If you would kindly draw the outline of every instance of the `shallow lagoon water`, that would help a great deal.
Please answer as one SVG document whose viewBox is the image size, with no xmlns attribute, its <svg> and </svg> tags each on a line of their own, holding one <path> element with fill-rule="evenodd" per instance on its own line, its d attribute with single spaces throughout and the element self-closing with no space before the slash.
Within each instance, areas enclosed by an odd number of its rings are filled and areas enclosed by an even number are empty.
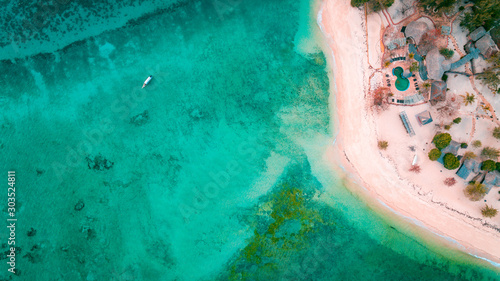
<svg viewBox="0 0 500 281">
<path fill-rule="evenodd" d="M 12 276 L 3 270 L 0 276 L 14 280 L 496 280 L 495 272 L 464 254 L 433 246 L 382 218 L 345 187 L 343 175 L 333 173 L 320 158 L 333 139 L 330 115 L 328 65 L 315 37 L 303 31 L 317 29 L 309 18 L 311 1 L 259 1 L 213 2 L 194 1 L 139 18 L 118 29 L 108 31 L 53 51 L 26 58 L 1 61 L 0 81 L 4 86 L 2 101 L 1 153 L 3 170 L 16 169 L 18 177 L 18 216 L 19 276 Z M 114 163 L 109 169 L 94 169 L 96 157 Z M 147 88 L 141 89 L 142 83 L 151 73 L 155 77 Z M 32 228 L 37 230 L 35 237 L 25 235 Z M 80 211 L 74 208 L 82 201 L 85 206 Z"/>
</svg>

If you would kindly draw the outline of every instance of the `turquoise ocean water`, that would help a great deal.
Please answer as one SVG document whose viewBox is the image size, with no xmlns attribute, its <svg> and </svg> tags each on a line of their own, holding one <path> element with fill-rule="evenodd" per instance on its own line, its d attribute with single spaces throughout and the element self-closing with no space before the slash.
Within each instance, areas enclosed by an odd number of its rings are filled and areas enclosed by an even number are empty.
<svg viewBox="0 0 500 281">
<path fill-rule="evenodd" d="M 0 101 L 0 153 L 3 172 L 16 169 L 17 182 L 16 275 L 7 272 L 6 257 L 2 256 L 0 280 L 366 280 L 499 280 L 494 270 L 485 263 L 418 237 L 406 228 L 407 222 L 394 223 L 371 209 L 344 185 L 344 175 L 333 173 L 321 157 L 336 135 L 330 114 L 328 65 L 319 43 L 313 10 L 317 3 L 312 1 L 216 0 L 212 1 L 188 1 L 172 6 L 164 3 L 157 12 L 139 16 L 120 26 L 104 22 L 92 35 L 59 49 L 37 54 L 36 49 L 24 50 L 22 40 L 14 38 L 13 55 L 0 62 L 0 82 L 2 86 Z M 7 250 L 7 231 L 2 227 L 2 252 Z M 155 77 L 147 88 L 141 89 L 142 83 L 151 73 Z M 82 6 L 91 15 L 100 10 Z M 30 57 L 21 57 L 21 52 L 32 52 Z M 1 202 L 7 202 L 5 189 Z"/>
</svg>

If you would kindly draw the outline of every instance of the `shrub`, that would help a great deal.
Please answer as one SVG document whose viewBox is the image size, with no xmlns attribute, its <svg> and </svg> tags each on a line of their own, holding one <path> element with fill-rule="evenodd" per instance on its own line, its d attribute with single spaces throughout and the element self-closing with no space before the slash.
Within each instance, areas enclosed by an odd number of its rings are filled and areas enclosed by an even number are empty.
<svg viewBox="0 0 500 281">
<path fill-rule="evenodd" d="M 461 148 L 466 149 L 468 147 L 467 143 L 461 143 L 460 147 L 461 145 Z"/>
<path fill-rule="evenodd" d="M 476 158 L 477 157 L 475 153 L 471 151 L 467 151 L 466 153 L 465 151 L 463 158 L 464 160 Z"/>
<path fill-rule="evenodd" d="M 388 146 L 388 142 L 386 141 L 378 141 L 378 148 L 382 150 L 386 150 Z"/>
<path fill-rule="evenodd" d="M 445 83 L 446 82 L 448 78 L 448 75 L 447 74 L 443 74 L 442 79 Z"/>
<path fill-rule="evenodd" d="M 453 57 L 454 51 L 450 49 L 445 48 L 441 48 L 439 52 L 440 52 L 440 54 L 444 56 L 447 59 L 449 59 Z"/>
<path fill-rule="evenodd" d="M 408 170 L 411 172 L 417 173 L 417 174 L 421 172 L 421 167 L 418 165 L 412 165 L 410 169 Z"/>
<path fill-rule="evenodd" d="M 476 140 L 472 142 L 472 146 L 476 148 L 478 148 L 482 146 L 482 144 L 480 140 Z"/>
<path fill-rule="evenodd" d="M 449 130 L 451 127 L 451 125 L 445 125 L 444 128 L 445 130 Z"/>
<path fill-rule="evenodd" d="M 500 173 L 500 162 L 496 162 L 495 166 L 495 170 L 499 171 Z"/>
<path fill-rule="evenodd" d="M 453 170 L 459 167 L 460 163 L 456 156 L 451 153 L 446 153 L 443 159 L 444 165 L 445 168 L 449 170 Z"/>
<path fill-rule="evenodd" d="M 365 3 L 371 1 L 369 0 L 351 0 L 351 6 L 354 7 L 359 7 L 363 5 Z"/>
<path fill-rule="evenodd" d="M 494 138 L 495 137 L 496 139 L 500 139 L 500 127 L 495 127 L 492 134 Z"/>
<path fill-rule="evenodd" d="M 465 196 L 471 200 L 472 201 L 478 201 L 483 198 L 486 193 L 486 189 L 484 184 L 482 184 L 479 182 L 471 182 L 469 184 L 464 191 Z"/>
<path fill-rule="evenodd" d="M 428 154 L 429 159 L 433 161 L 436 161 L 440 157 L 442 153 L 439 149 L 435 148 L 431 150 Z"/>
<path fill-rule="evenodd" d="M 487 160 L 483 162 L 482 162 L 481 166 L 481 170 L 488 171 L 492 171 L 496 169 L 496 165 L 495 161 L 491 160 Z"/>
<path fill-rule="evenodd" d="M 439 150 L 440 150 L 448 146 L 451 141 L 451 135 L 448 133 L 440 133 L 442 134 L 438 134 L 433 138 L 433 142 Z"/>
<path fill-rule="evenodd" d="M 460 123 L 462 119 L 459 117 L 457 119 L 456 117 L 453 121 L 453 123 L 458 124 Z"/>
<path fill-rule="evenodd" d="M 444 182 L 444 184 L 448 186 L 452 186 L 456 183 L 456 179 L 452 177 L 448 177 L 450 178 L 446 178 Z"/>
<path fill-rule="evenodd" d="M 409 68 L 409 71 L 413 73 L 417 72 L 419 70 L 419 66 L 417 62 L 413 62 Z"/>
<path fill-rule="evenodd" d="M 490 147 L 486 147 L 482 149 L 481 156 L 487 159 L 495 159 L 495 160 L 499 157 L 500 153 L 500 151 L 497 149 Z"/>
<path fill-rule="evenodd" d="M 481 210 L 482 215 L 485 217 L 491 218 L 496 216 L 498 212 L 499 211 L 491 206 L 489 206 L 486 204 Z"/>
</svg>

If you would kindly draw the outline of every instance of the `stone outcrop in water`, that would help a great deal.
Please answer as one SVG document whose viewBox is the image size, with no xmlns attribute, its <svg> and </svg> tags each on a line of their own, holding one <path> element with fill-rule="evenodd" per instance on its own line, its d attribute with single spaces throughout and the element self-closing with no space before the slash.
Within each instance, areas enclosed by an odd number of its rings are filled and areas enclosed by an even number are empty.
<svg viewBox="0 0 500 281">
<path fill-rule="evenodd" d="M 145 111 L 139 114 L 134 116 L 130 119 L 130 123 L 133 124 L 137 126 L 141 126 L 145 124 L 149 121 L 149 115 L 148 110 L 145 110 Z"/>
<path fill-rule="evenodd" d="M 101 155 L 99 154 L 93 158 L 90 156 L 86 157 L 89 169 L 97 170 L 100 171 L 109 170 L 114 164 L 114 163 L 108 160 Z"/>
<path fill-rule="evenodd" d="M 76 204 L 74 208 L 77 211 L 79 211 L 83 209 L 85 205 L 83 201 L 84 200 L 79 200 Z"/>
</svg>

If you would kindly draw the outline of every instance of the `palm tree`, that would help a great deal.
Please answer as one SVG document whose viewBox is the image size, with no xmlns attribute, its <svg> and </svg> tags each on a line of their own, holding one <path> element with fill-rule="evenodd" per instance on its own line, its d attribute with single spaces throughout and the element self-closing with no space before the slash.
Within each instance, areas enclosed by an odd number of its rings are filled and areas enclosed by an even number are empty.
<svg viewBox="0 0 500 281">
<path fill-rule="evenodd" d="M 495 127 L 493 131 L 493 135 L 496 139 L 500 139 L 500 125 L 499 127 Z"/>
<path fill-rule="evenodd" d="M 465 196 L 467 197 L 472 201 L 478 201 L 483 198 L 486 193 L 486 189 L 485 185 L 480 183 L 480 182 L 475 181 L 471 183 L 469 183 L 469 184 L 464 191 Z"/>
<path fill-rule="evenodd" d="M 386 68 L 390 66 L 391 62 L 389 61 L 385 61 L 384 64 L 385 69 Z"/>
<path fill-rule="evenodd" d="M 487 70 L 482 73 L 478 74 L 477 75 L 478 78 L 483 80 L 485 84 L 489 86 L 493 89 L 496 90 L 499 88 L 500 84 L 500 79 L 498 76 L 499 73 L 493 70 Z"/>
<path fill-rule="evenodd" d="M 466 95 L 461 95 L 461 96 L 463 99 L 463 101 L 465 105 L 466 106 L 473 103 L 475 100 L 475 95 L 473 94 L 469 94 L 471 93 L 466 92 Z"/>
<path fill-rule="evenodd" d="M 386 150 L 388 146 L 388 142 L 386 141 L 378 141 L 378 148 L 382 150 Z"/>
<path fill-rule="evenodd" d="M 429 82 L 426 82 L 422 84 L 422 87 L 427 90 L 428 89 L 432 86 L 431 85 Z"/>
<path fill-rule="evenodd" d="M 414 53 L 409 53 L 409 56 L 408 54 L 409 59 L 413 59 L 414 57 Z"/>
<path fill-rule="evenodd" d="M 498 212 L 499 211 L 491 206 L 486 205 L 486 206 L 481 209 L 481 212 L 484 217 L 486 217 L 491 218 L 496 216 Z"/>
<path fill-rule="evenodd" d="M 485 158 L 486 159 L 496 160 L 500 155 L 500 150 L 497 149 L 492 147 L 484 147 L 482 151 L 481 152 L 481 156 Z"/>
</svg>

